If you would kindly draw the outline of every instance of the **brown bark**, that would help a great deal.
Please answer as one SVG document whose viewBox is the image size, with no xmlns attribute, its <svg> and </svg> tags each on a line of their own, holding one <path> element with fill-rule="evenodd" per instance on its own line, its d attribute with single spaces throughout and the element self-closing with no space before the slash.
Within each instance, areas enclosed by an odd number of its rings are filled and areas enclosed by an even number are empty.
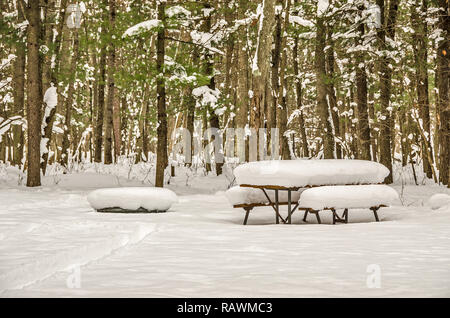
<svg viewBox="0 0 450 318">
<path fill-rule="evenodd" d="M 13 64 L 13 90 L 14 104 L 13 115 L 17 115 L 24 116 L 25 100 L 25 69 L 26 47 L 22 41 L 18 41 L 15 45 L 15 50 L 16 58 Z M 24 136 L 22 126 L 16 125 L 12 126 L 13 142 L 13 164 L 19 166 L 22 164 L 24 144 Z M 18 3 L 18 23 L 22 23 L 25 19 L 23 12 Z"/>
<path fill-rule="evenodd" d="M 389 66 L 391 59 L 384 55 L 380 60 L 379 70 L 380 86 L 380 95 L 381 113 L 384 119 L 380 120 L 380 132 L 379 137 L 380 153 L 380 162 L 390 170 L 389 176 L 385 178 L 385 183 L 389 184 L 393 182 L 392 169 L 392 161 L 391 150 L 392 146 L 391 117 L 390 105 L 391 87 L 391 82 L 392 72 Z M 388 46 L 386 40 L 386 36 L 393 39 L 395 35 L 395 26 L 398 8 L 398 4 L 399 0 L 392 0 L 389 4 L 389 6 L 386 18 L 383 13 L 385 10 L 385 0 L 376 0 L 382 12 L 381 19 L 382 28 L 378 32 L 378 37 L 380 41 L 380 50 L 387 50 Z"/>
<path fill-rule="evenodd" d="M 280 103 L 280 107 L 277 107 L 277 123 L 279 127 L 279 134 L 281 150 L 281 159 L 286 160 L 291 159 L 289 145 L 289 136 L 285 136 L 285 132 L 287 131 L 288 109 L 287 108 L 287 92 L 289 88 L 288 85 L 286 73 L 287 63 L 287 56 L 288 52 L 287 45 L 287 29 L 289 25 L 290 0 L 286 0 L 283 7 L 285 11 L 283 20 L 284 20 L 282 35 L 282 40 L 281 44 L 282 54 L 280 66 L 280 85 L 278 94 L 278 98 Z"/>
<path fill-rule="evenodd" d="M 210 77 L 210 81 L 208 87 L 213 90 L 217 87 L 215 86 L 214 65 L 214 59 L 212 55 L 211 55 L 208 50 L 205 56 L 206 64 L 206 72 Z M 209 114 L 209 122 L 210 128 L 216 129 L 220 130 L 220 125 L 219 118 L 212 107 L 209 106 L 207 110 Z M 215 163 L 215 169 L 217 175 L 222 175 L 223 159 L 217 160 L 220 158 L 214 158 L 216 162 Z M 211 29 L 211 15 L 208 15 L 205 20 L 204 27 L 204 32 L 209 32 Z M 205 8 L 211 8 L 210 4 L 205 4 Z M 219 143 L 215 143 L 215 145 L 221 144 L 221 140 Z M 218 161 L 222 161 L 222 162 L 218 162 Z"/>
<path fill-rule="evenodd" d="M 120 98 L 118 90 L 116 90 L 113 103 L 113 121 L 114 143 L 114 155 L 117 162 L 117 157 L 121 155 L 121 117 L 120 102 Z"/>
<path fill-rule="evenodd" d="M 334 83 L 334 79 L 333 77 L 335 73 L 334 68 L 335 61 L 334 54 L 334 44 L 332 38 L 332 27 L 328 25 L 327 30 L 327 37 L 329 41 L 326 56 L 326 71 L 328 75 L 328 79 L 327 90 L 329 105 L 329 110 L 333 124 L 334 133 L 333 131 L 334 137 L 340 136 L 339 118 L 339 114 L 337 106 L 337 99 L 335 91 Z M 342 157 L 342 148 L 340 143 L 335 143 L 336 151 L 336 158 L 341 159 Z"/>
<path fill-rule="evenodd" d="M 59 19 L 57 27 L 57 34 L 55 38 L 54 48 L 53 53 L 55 57 L 55 67 L 46 69 L 47 74 L 46 75 L 49 79 L 52 82 L 56 85 L 58 81 L 57 77 L 60 73 L 61 65 L 61 55 L 64 53 L 66 57 L 68 53 L 61 52 L 61 45 L 65 23 L 65 11 L 67 4 L 67 0 L 61 0 L 61 6 L 59 12 Z M 47 118 L 45 119 L 46 123 L 46 126 L 44 130 L 44 138 L 48 139 L 47 143 L 49 151 L 53 135 L 53 128 L 57 107 L 54 107 L 51 111 Z M 42 171 L 45 176 L 49 155 L 49 153 L 45 153 L 43 156 L 43 160 L 41 164 Z M 48 38 L 50 37 L 48 34 Z"/>
<path fill-rule="evenodd" d="M 329 107 L 326 96 L 327 96 L 327 77 L 325 65 L 325 43 L 326 29 L 323 17 L 317 17 L 317 21 L 315 60 L 316 81 L 317 99 L 317 110 L 321 121 L 320 125 L 322 132 L 324 158 L 327 159 L 334 158 L 334 139 L 330 117 Z"/>
<path fill-rule="evenodd" d="M 165 2 L 158 3 L 158 20 L 162 22 L 163 26 L 158 29 L 156 46 L 157 52 L 157 97 L 158 122 L 157 135 L 158 140 L 157 143 L 157 159 L 156 166 L 155 187 L 163 187 L 164 183 L 164 172 L 167 164 L 167 124 L 166 101 L 166 94 L 164 72 L 165 41 L 164 39 L 165 33 Z"/>
<path fill-rule="evenodd" d="M 432 150 L 430 136 L 430 122 L 428 82 L 428 73 L 427 61 L 428 57 L 427 50 L 427 24 L 426 20 L 427 8 L 427 0 L 416 0 L 416 4 L 411 7 L 412 24 L 415 31 L 413 35 L 414 58 L 416 67 L 416 80 L 417 100 L 419 109 L 419 113 L 426 139 L 422 140 L 423 164 L 423 168 L 428 178 L 432 178 L 432 172 L 431 165 L 433 161 L 430 162 L 426 154 L 432 154 Z M 420 7 L 420 16 L 417 11 Z"/>
<path fill-rule="evenodd" d="M 300 78 L 299 66 L 298 49 L 299 51 L 298 44 L 298 37 L 296 37 L 294 43 L 293 56 L 294 74 L 296 77 L 295 82 L 296 94 L 296 98 L 297 108 L 299 112 L 299 127 L 302 143 L 302 152 L 301 156 L 309 157 L 309 148 L 308 146 L 306 132 L 304 116 L 302 108 L 302 90 Z"/>
<path fill-rule="evenodd" d="M 275 16 L 275 29 L 273 35 L 274 49 L 273 47 L 272 54 L 271 77 L 271 98 L 268 104 L 267 119 L 268 137 L 270 145 L 273 139 L 270 137 L 272 128 L 277 128 L 277 111 L 279 100 L 280 81 L 279 74 L 281 55 L 282 35 L 281 37 L 282 27 L 282 23 L 281 12 Z M 278 0 L 278 4 L 282 4 L 282 0 Z M 270 151 L 272 151 L 272 144 L 270 146 Z"/>
<path fill-rule="evenodd" d="M 102 156 L 103 134 L 104 115 L 105 109 L 105 95 L 106 73 L 106 49 L 104 45 L 102 45 L 100 53 L 99 67 L 98 90 L 98 104 L 96 118 L 96 124 L 94 141 L 95 147 L 95 159 L 94 161 L 99 163 L 102 162 Z M 102 32 L 103 37 L 106 33 L 103 26 Z"/>
<path fill-rule="evenodd" d="M 27 133 L 28 137 L 27 152 L 28 167 L 27 170 L 27 187 L 41 186 L 40 173 L 40 158 L 41 122 L 42 92 L 41 74 L 39 52 L 39 42 L 41 30 L 40 10 L 38 1 L 29 1 L 26 8 L 27 19 L 29 23 L 27 31 L 27 47 L 28 51 L 27 76 L 27 116 L 28 126 Z"/>
<path fill-rule="evenodd" d="M 65 101 L 65 124 L 62 146 L 60 161 L 62 165 L 67 167 L 69 158 L 71 142 L 71 128 L 72 110 L 72 106 L 74 98 L 75 89 L 76 69 L 79 53 L 79 41 L 78 30 L 74 28 L 73 35 L 74 39 L 73 50 L 73 56 L 71 61 L 70 70 L 70 75 L 69 86 L 66 100 Z"/>
<path fill-rule="evenodd" d="M 275 20 L 275 0 L 264 0 L 263 14 L 264 18 L 260 18 L 258 22 L 258 27 L 256 55 L 256 61 L 252 62 L 257 64 L 252 69 L 253 79 L 252 88 L 253 94 L 250 105 L 250 126 L 255 129 L 258 135 L 264 119 L 264 105 L 266 82 L 268 79 L 270 63 L 269 62 L 270 52 L 271 52 L 273 28 Z"/>
<path fill-rule="evenodd" d="M 236 118 L 236 128 L 244 128 L 248 123 L 248 113 L 249 109 L 248 88 L 249 88 L 248 81 L 248 56 L 245 47 L 246 34 L 245 30 L 245 26 L 240 26 L 238 32 L 237 49 L 238 69 L 237 88 L 236 99 L 238 108 Z M 245 0 L 240 0 L 239 4 L 238 17 L 240 19 L 244 18 L 245 12 L 244 8 Z M 241 143 L 245 143 L 243 137 L 237 139 L 236 145 L 238 150 L 242 147 Z M 245 160 L 245 155 L 237 153 L 240 158 Z"/>
<path fill-rule="evenodd" d="M 370 148 L 371 144 L 370 135 L 370 131 L 368 114 L 367 91 L 367 80 L 366 69 L 364 63 L 364 52 L 356 52 L 356 87 L 357 91 L 356 95 L 357 109 L 357 118 L 358 120 L 357 124 L 359 147 L 360 155 L 360 159 L 367 160 L 371 160 L 371 155 Z M 361 23 L 358 29 L 360 35 L 360 39 L 358 44 L 362 45 L 362 40 L 364 33 L 364 24 Z"/>
<path fill-rule="evenodd" d="M 109 44 L 108 53 L 108 94 L 105 112 L 105 129 L 104 152 L 104 164 L 110 164 L 113 162 L 113 158 L 112 154 L 113 150 L 113 112 L 115 97 L 115 80 L 114 78 L 116 62 L 116 49 L 112 39 Z M 109 0 L 109 33 L 112 34 L 115 32 L 116 6 L 116 0 Z"/>
<path fill-rule="evenodd" d="M 445 10 L 439 10 L 439 27 L 442 31 L 441 37 L 442 39 L 439 43 L 437 53 L 437 85 L 439 92 L 438 98 L 439 124 L 439 137 L 440 155 L 439 170 L 440 174 L 439 178 L 442 183 L 450 188 L 450 163 L 450 109 L 449 86 L 450 60 L 450 47 L 449 43 L 450 29 L 450 2 L 443 0 L 439 0 L 439 6 Z"/>
</svg>

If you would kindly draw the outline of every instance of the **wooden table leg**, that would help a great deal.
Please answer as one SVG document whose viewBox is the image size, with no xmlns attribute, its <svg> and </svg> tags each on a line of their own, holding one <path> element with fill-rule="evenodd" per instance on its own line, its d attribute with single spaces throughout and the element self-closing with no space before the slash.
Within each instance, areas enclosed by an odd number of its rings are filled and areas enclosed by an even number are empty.
<svg viewBox="0 0 450 318">
<path fill-rule="evenodd" d="M 249 214 L 252 209 L 250 208 L 245 208 L 246 213 L 245 216 L 244 220 L 243 225 L 246 225 L 248 220 Z"/>
<path fill-rule="evenodd" d="M 279 204 L 278 191 L 276 188 L 275 193 L 275 197 L 276 213 L 276 224 L 279 224 Z"/>
<path fill-rule="evenodd" d="M 292 213 L 291 206 L 291 190 L 288 190 L 288 224 L 291 224 L 291 211 Z"/>
</svg>

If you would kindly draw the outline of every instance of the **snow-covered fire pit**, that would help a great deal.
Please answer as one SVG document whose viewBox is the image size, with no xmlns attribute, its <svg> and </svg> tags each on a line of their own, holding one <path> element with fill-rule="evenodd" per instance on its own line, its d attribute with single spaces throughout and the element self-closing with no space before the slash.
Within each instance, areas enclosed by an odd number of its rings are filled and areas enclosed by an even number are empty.
<svg viewBox="0 0 450 318">
<path fill-rule="evenodd" d="M 162 188 L 146 187 L 123 187 L 119 188 L 107 188 L 95 190 L 88 195 L 87 199 L 91 206 L 98 212 L 121 213 L 133 213 L 166 212 L 172 205 L 178 201 L 177 195 L 171 190 Z"/>
</svg>

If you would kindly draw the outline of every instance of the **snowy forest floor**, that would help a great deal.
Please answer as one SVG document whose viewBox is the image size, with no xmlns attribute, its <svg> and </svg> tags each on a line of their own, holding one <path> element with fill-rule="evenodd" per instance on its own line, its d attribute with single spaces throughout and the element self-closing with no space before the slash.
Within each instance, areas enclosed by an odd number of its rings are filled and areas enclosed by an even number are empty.
<svg viewBox="0 0 450 318">
<path fill-rule="evenodd" d="M 419 186 L 396 183 L 394 187 L 402 196 L 394 206 L 380 210 L 381 223 L 375 222 L 369 210 L 350 210 L 350 224 L 331 225 L 331 213 L 323 212 L 323 224 L 319 225 L 311 215 L 307 224 L 301 221 L 303 213 L 295 212 L 292 225 L 276 225 L 271 208 L 256 208 L 246 227 L 241 224 L 244 216 L 243 210 L 233 209 L 223 194 L 230 182 L 229 174 L 221 177 L 192 175 L 187 183 L 186 172 L 179 173 L 168 186 L 177 193 L 180 199 L 167 213 L 151 214 L 109 214 L 97 213 L 89 206 L 86 197 L 90 190 L 102 187 L 131 186 L 144 186 L 145 181 L 134 179 L 133 174 L 142 175 L 138 166 L 135 173 L 124 172 L 129 178 L 87 169 L 69 174 L 45 177 L 42 188 L 29 189 L 17 184 L 21 174 L 13 168 L 1 167 L 0 173 L 0 297 L 245 297 L 348 297 L 407 297 L 450 297 L 450 209 L 431 210 L 426 200 L 434 193 L 449 193 L 449 189 L 428 183 Z M 369 288 L 366 282 L 374 265 L 380 270 L 380 288 Z"/>
</svg>

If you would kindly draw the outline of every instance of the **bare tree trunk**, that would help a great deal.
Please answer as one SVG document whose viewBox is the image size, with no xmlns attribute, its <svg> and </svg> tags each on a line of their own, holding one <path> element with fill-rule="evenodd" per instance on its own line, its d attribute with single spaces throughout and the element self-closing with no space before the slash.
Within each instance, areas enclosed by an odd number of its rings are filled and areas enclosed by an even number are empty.
<svg viewBox="0 0 450 318">
<path fill-rule="evenodd" d="M 277 117 L 279 100 L 280 82 L 279 72 L 280 66 L 281 55 L 282 35 L 281 37 L 282 29 L 282 10 L 275 15 L 275 29 L 273 35 L 274 41 L 274 47 L 272 51 L 271 81 L 271 99 L 268 104 L 267 119 L 268 137 L 270 144 L 272 143 L 271 132 L 271 128 L 277 128 L 277 123 L 279 120 Z M 277 0 L 278 5 L 282 5 L 284 0 Z M 268 148 L 272 151 L 272 145 Z"/>
<path fill-rule="evenodd" d="M 251 99 L 250 116 L 250 120 L 251 128 L 254 128 L 258 134 L 263 121 L 264 105 L 266 82 L 269 78 L 269 69 L 270 65 L 269 61 L 272 43 L 272 37 L 275 18 L 275 0 L 264 0 L 263 13 L 259 19 L 257 41 L 256 55 L 253 59 L 252 71 L 253 75 L 253 83 L 252 87 L 253 95 Z"/>
<path fill-rule="evenodd" d="M 105 133 L 104 156 L 104 164 L 111 164 L 113 161 L 112 150 L 113 140 L 113 112 L 115 97 L 115 82 L 114 77 L 115 71 L 116 55 L 115 44 L 111 41 L 109 45 L 108 60 L 108 97 L 106 106 L 105 117 Z M 116 6 L 115 0 L 109 0 L 109 33 L 115 33 Z"/>
<path fill-rule="evenodd" d="M 114 143 L 114 156 L 117 163 L 117 159 L 121 154 L 121 120 L 120 115 L 121 117 L 120 102 L 120 97 L 117 90 L 116 90 L 113 103 L 113 121 Z"/>
<path fill-rule="evenodd" d="M 316 79 L 317 101 L 317 109 L 321 122 L 321 129 L 323 133 L 323 150 L 324 158 L 327 159 L 334 158 L 334 139 L 331 122 L 331 118 L 329 110 L 329 106 L 327 100 L 327 77 L 325 65 L 325 49 L 326 29 L 323 17 L 319 16 L 317 18 L 316 44 L 315 57 Z"/>
<path fill-rule="evenodd" d="M 95 157 L 94 161 L 99 163 L 102 162 L 102 155 L 103 133 L 104 116 L 105 108 L 105 94 L 106 72 L 106 49 L 104 45 L 102 45 L 100 53 L 99 67 L 98 90 L 98 104 L 96 118 L 96 125 L 94 141 L 95 145 Z M 103 26 L 102 31 L 102 35 L 106 34 Z"/>
<path fill-rule="evenodd" d="M 297 109 L 299 110 L 299 126 L 301 136 L 302 144 L 302 156 L 309 157 L 309 150 L 306 133 L 304 116 L 302 108 L 302 91 L 301 82 L 299 78 L 300 74 L 299 70 L 298 45 L 298 36 L 297 36 L 294 43 L 293 54 L 294 74 L 296 77 L 295 81 Z"/>
<path fill-rule="evenodd" d="M 328 81 L 327 90 L 329 106 L 329 111 L 331 115 L 331 119 L 333 124 L 333 133 L 334 137 L 340 136 L 339 117 L 339 112 L 337 106 L 337 101 L 334 84 L 334 66 L 335 62 L 334 53 L 334 46 L 332 38 L 332 27 L 328 25 L 327 30 L 327 37 L 329 40 L 327 52 L 326 57 L 326 71 L 328 75 Z M 340 143 L 335 143 L 336 151 L 336 158 L 341 159 L 342 157 L 342 148 Z"/>
<path fill-rule="evenodd" d="M 367 78 L 366 71 L 364 63 L 364 52 L 356 52 L 356 87 L 357 91 L 356 95 L 357 105 L 357 120 L 358 138 L 360 146 L 360 158 L 364 160 L 371 160 L 371 153 L 370 148 L 371 144 L 370 135 L 370 131 L 368 114 L 367 93 Z M 360 36 L 359 45 L 361 45 L 364 34 L 364 25 L 365 24 L 361 23 L 358 28 Z M 362 8 L 359 9 L 362 11 Z"/>
<path fill-rule="evenodd" d="M 52 74 L 51 65 L 52 53 L 54 29 L 54 25 L 56 21 L 56 0 L 46 0 L 46 5 L 44 9 L 44 14 L 45 20 L 43 34 L 43 41 L 45 45 L 49 48 L 49 53 L 44 54 L 42 64 L 42 77 L 43 91 L 50 87 L 51 78 Z"/>
<path fill-rule="evenodd" d="M 142 148 L 142 152 L 143 152 L 146 162 L 150 161 L 149 160 L 148 153 L 149 155 L 149 135 L 150 115 L 150 111 L 151 105 L 150 100 L 147 100 L 146 103 L 143 126 Z"/>
<path fill-rule="evenodd" d="M 49 74 L 48 76 L 51 82 L 52 82 L 56 85 L 58 82 L 57 76 L 60 74 L 62 55 L 67 56 L 67 52 L 61 52 L 61 44 L 63 37 L 63 32 L 66 21 L 65 20 L 65 13 L 67 2 L 67 0 L 61 0 L 61 6 L 59 12 L 59 18 L 54 45 L 53 55 L 54 59 L 54 67 L 46 70 Z M 53 128 L 57 107 L 54 107 L 50 112 L 50 114 L 45 119 L 46 125 L 44 131 L 44 138 L 48 139 L 47 144 L 50 151 L 50 147 L 53 135 Z M 49 156 L 49 152 L 43 154 L 43 160 L 41 164 L 41 168 L 44 175 L 45 175 Z M 50 33 L 46 36 L 50 39 Z"/>
<path fill-rule="evenodd" d="M 377 153 L 378 155 L 377 148 L 378 150 L 377 143 L 377 130 L 375 129 L 377 126 L 375 120 L 375 111 L 374 107 L 375 101 L 375 97 L 374 90 L 370 89 L 368 94 L 369 98 L 368 103 L 368 109 L 369 117 L 371 124 L 369 127 L 372 127 L 371 132 L 371 140 L 372 160 L 374 161 L 378 161 L 377 158 Z M 371 74 L 373 67 L 374 66 L 370 66 L 369 71 Z"/>
<path fill-rule="evenodd" d="M 238 57 L 238 67 L 237 90 L 236 98 L 237 102 L 238 109 L 236 119 L 236 128 L 244 128 L 248 123 L 248 113 L 249 109 L 248 100 L 249 95 L 248 94 L 248 58 L 247 53 L 245 50 L 245 41 L 246 37 L 245 30 L 245 26 L 240 26 L 238 33 L 237 53 Z M 245 14 L 244 5 L 247 2 L 244 0 L 240 0 L 239 5 L 238 14 L 238 18 L 240 19 L 244 18 Z M 243 135 L 242 138 L 238 138 L 236 145 L 238 150 L 242 148 L 241 143 L 244 143 L 243 147 L 245 148 L 245 138 Z M 245 159 L 244 154 L 237 154 L 242 158 L 240 159 Z"/>
<path fill-rule="evenodd" d="M 390 104 L 391 88 L 391 80 L 392 72 L 389 66 L 390 60 L 388 56 L 384 55 L 380 60 L 380 69 L 379 73 L 380 83 L 380 95 L 381 113 L 383 118 L 380 122 L 380 138 L 379 142 L 380 146 L 380 162 L 390 170 L 389 176 L 385 178 L 385 183 L 389 184 L 393 182 L 392 169 L 392 162 L 391 149 L 392 145 L 391 118 Z M 389 4 L 388 13 L 386 19 L 383 13 L 385 10 L 385 0 L 376 0 L 382 12 L 381 19 L 382 28 L 378 32 L 378 37 L 380 41 L 380 49 L 386 51 L 388 47 L 386 39 L 386 35 L 393 40 L 395 33 L 395 26 L 398 8 L 398 4 L 399 0 L 392 0 Z"/>
<path fill-rule="evenodd" d="M 427 48 L 427 24 L 426 20 L 427 14 L 427 0 L 416 0 L 416 4 L 411 7 L 412 24 L 414 28 L 413 39 L 414 54 L 416 69 L 416 87 L 418 100 L 419 114 L 421 118 L 426 139 L 422 141 L 423 163 L 423 168 L 428 178 L 432 178 L 432 173 L 431 164 L 434 162 L 429 162 L 428 157 L 424 154 L 428 153 L 432 154 L 430 134 L 430 122 L 429 103 L 427 57 L 428 59 Z M 417 11 L 420 7 L 420 16 Z"/>
<path fill-rule="evenodd" d="M 437 54 L 437 76 L 438 80 L 437 85 L 439 91 L 438 100 L 438 107 L 440 120 L 439 141 L 440 151 L 439 176 L 442 183 L 450 188 L 450 163 L 450 100 L 449 95 L 450 49 L 449 41 L 450 31 L 450 2 L 443 0 L 439 0 L 439 5 L 441 9 L 439 12 L 439 27 L 443 33 L 441 36 L 442 40 L 439 42 Z"/>
<path fill-rule="evenodd" d="M 208 85 L 210 89 L 215 90 L 214 62 L 213 56 L 208 51 L 205 57 L 206 65 L 206 72 L 210 77 L 210 81 L 209 85 Z M 213 109 L 209 105 L 208 109 L 209 121 L 210 128 L 216 129 L 220 130 L 220 124 L 218 116 Z M 214 158 L 215 160 L 215 168 L 217 176 L 222 174 L 223 162 L 218 162 L 218 158 Z M 211 17 L 209 14 L 206 18 L 204 26 L 205 32 L 209 32 L 211 28 Z M 210 4 L 205 4 L 205 8 L 211 8 Z M 216 146 L 222 143 L 215 143 L 215 147 Z"/>
<path fill-rule="evenodd" d="M 281 147 L 281 157 L 283 160 L 287 160 L 291 158 L 290 154 L 289 143 L 289 136 L 284 135 L 287 130 L 287 121 L 288 117 L 287 100 L 287 94 L 288 86 L 286 73 L 288 48 L 287 47 L 287 29 L 289 25 L 290 0 L 285 0 L 283 7 L 285 9 L 283 21 L 284 23 L 282 33 L 282 40 L 281 44 L 282 56 L 280 66 L 280 85 L 278 94 L 278 98 L 280 102 L 280 107 L 277 107 L 277 121 L 279 128 L 279 135 Z"/>
<path fill-rule="evenodd" d="M 14 108 L 13 113 L 16 115 L 24 116 L 25 100 L 25 68 L 26 48 L 25 43 L 18 41 L 15 45 L 15 50 L 16 58 L 13 65 L 13 85 Z M 19 166 L 22 164 L 24 144 L 24 136 L 22 126 L 16 125 L 12 126 L 13 140 L 13 164 Z M 17 3 L 18 19 L 17 23 L 22 23 L 25 19 L 24 15 L 19 3 Z"/>
<path fill-rule="evenodd" d="M 28 164 L 27 173 L 27 187 L 41 186 L 40 173 L 40 157 L 41 123 L 42 93 L 41 72 L 40 68 L 39 47 L 39 42 L 41 30 L 40 10 L 38 1 L 29 1 L 26 8 L 27 15 L 27 19 L 29 23 L 27 33 L 28 64 L 27 67 L 27 88 L 28 92 L 27 97 L 27 115 L 28 127 L 27 132 L 28 136 L 27 155 Z"/>
<path fill-rule="evenodd" d="M 157 138 L 158 136 L 157 147 L 157 159 L 156 166 L 155 187 L 163 187 L 164 183 L 164 172 L 166 167 L 167 161 L 167 124 L 166 101 L 166 96 L 164 72 L 165 41 L 164 37 L 165 35 L 165 3 L 161 1 L 158 5 L 158 20 L 161 21 L 163 27 L 158 28 L 156 47 L 157 51 L 157 99 L 158 119 Z"/>
<path fill-rule="evenodd" d="M 67 98 L 65 102 L 65 128 L 63 138 L 61 154 L 61 164 L 67 167 L 68 163 L 69 156 L 70 150 L 71 130 L 72 108 L 74 94 L 75 90 L 76 70 L 79 52 L 79 43 L 78 30 L 74 28 L 73 35 L 74 38 L 73 51 L 74 54 L 71 61 L 70 71 L 69 90 L 68 88 Z"/>
</svg>

